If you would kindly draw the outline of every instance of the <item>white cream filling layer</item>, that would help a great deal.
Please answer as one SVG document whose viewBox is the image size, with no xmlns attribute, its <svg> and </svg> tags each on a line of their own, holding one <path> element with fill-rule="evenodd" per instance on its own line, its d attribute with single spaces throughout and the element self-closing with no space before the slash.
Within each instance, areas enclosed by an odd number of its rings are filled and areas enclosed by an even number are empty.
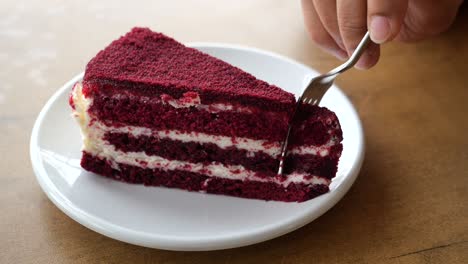
<svg viewBox="0 0 468 264">
<path fill-rule="evenodd" d="M 328 142 L 323 145 L 319 147 L 313 146 L 301 146 L 295 147 L 288 151 L 288 154 L 293 154 L 302 155 L 306 154 L 315 155 L 319 155 L 322 157 L 329 155 L 329 150 L 332 146 L 336 145 L 336 141 L 332 139 L 331 138 Z"/>
<path fill-rule="evenodd" d="M 272 143 L 264 140 L 254 140 L 252 139 L 239 137 L 233 138 L 225 136 L 213 135 L 197 132 L 184 132 L 176 130 L 167 130 L 155 131 L 149 128 L 143 127 L 133 126 L 117 127 L 107 126 L 103 123 L 98 121 L 94 121 L 92 126 L 98 129 L 104 130 L 105 132 L 130 134 L 137 139 L 140 136 L 149 136 L 161 139 L 166 139 L 175 140 L 183 142 L 211 143 L 222 149 L 233 147 L 249 151 L 246 155 L 253 157 L 256 152 L 263 152 L 274 158 L 279 156 L 281 149 L 281 142 L 276 142 Z M 314 155 L 319 155 L 322 157 L 329 155 L 329 148 L 337 143 L 333 140 L 329 140 L 327 143 L 320 147 L 312 146 L 303 146 L 295 147 L 288 151 L 288 154 L 294 154 L 303 155 L 307 154 Z"/>
<path fill-rule="evenodd" d="M 214 162 L 210 164 L 194 163 L 176 160 L 170 160 L 154 155 L 149 156 L 143 152 L 123 152 L 116 150 L 114 146 L 107 144 L 102 140 L 97 139 L 93 139 L 94 144 L 91 149 L 85 149 L 85 151 L 102 159 L 105 159 L 111 162 L 113 168 L 118 170 L 120 169 L 118 163 L 139 167 L 151 169 L 160 169 L 165 171 L 178 170 L 186 171 L 220 178 L 245 181 L 246 180 L 260 182 L 272 182 L 286 187 L 291 183 L 295 183 L 310 184 L 314 185 L 319 184 L 329 185 L 330 181 L 328 179 L 307 174 L 294 173 L 288 175 L 284 178 L 277 177 L 271 178 L 264 178 L 256 176 L 256 172 L 245 169 L 242 165 L 226 165 Z"/>
<path fill-rule="evenodd" d="M 246 150 L 248 151 L 247 155 L 254 155 L 255 152 L 263 152 L 273 157 L 277 157 L 280 153 L 280 142 L 270 143 L 264 140 L 255 140 L 247 138 L 243 138 L 239 137 L 233 138 L 225 136 L 212 135 L 196 132 L 184 132 L 176 130 L 167 130 L 155 131 L 149 128 L 133 126 L 117 127 L 107 126 L 101 122 L 95 120 L 92 125 L 94 129 L 99 129 L 106 132 L 117 133 L 126 133 L 130 134 L 134 137 L 137 138 L 141 136 L 149 136 L 161 139 L 166 139 L 175 140 L 183 142 L 195 142 L 203 144 L 209 143 L 217 145 L 219 148 L 224 149 L 231 147 Z"/>
</svg>

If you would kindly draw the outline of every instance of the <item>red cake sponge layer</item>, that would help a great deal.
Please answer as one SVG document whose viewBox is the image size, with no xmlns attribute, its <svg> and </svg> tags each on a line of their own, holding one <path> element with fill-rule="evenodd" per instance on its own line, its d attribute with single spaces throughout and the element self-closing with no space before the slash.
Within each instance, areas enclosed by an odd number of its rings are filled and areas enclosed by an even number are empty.
<svg viewBox="0 0 468 264">
<path fill-rule="evenodd" d="M 332 148 L 329 155 L 324 157 L 317 155 L 288 155 L 285 160 L 284 168 L 284 172 L 286 175 L 295 172 L 302 173 L 306 173 L 331 179 L 335 177 L 338 167 L 338 163 L 342 148 L 341 145 L 336 145 L 338 146 Z"/>
<path fill-rule="evenodd" d="M 285 188 L 280 185 L 272 183 L 234 180 L 218 178 L 209 178 L 203 175 L 189 172 L 179 171 L 168 171 L 148 169 L 122 164 L 119 164 L 120 170 L 113 169 L 108 161 L 93 156 L 83 151 L 81 166 L 87 170 L 103 176 L 130 183 L 134 183 L 143 184 L 149 186 L 162 186 L 183 189 L 190 191 L 203 191 L 208 193 L 229 195 L 238 197 L 289 202 L 302 202 L 328 192 L 329 188 L 325 185 L 315 185 L 311 186 L 303 184 L 290 184 Z M 209 184 L 204 183 L 208 178 Z"/>
<path fill-rule="evenodd" d="M 92 87 L 84 83 L 84 92 L 87 97 L 91 97 L 93 102 L 88 112 L 100 120 L 104 120 L 111 125 L 115 122 L 121 124 L 145 127 L 161 130 L 178 130 L 186 132 L 200 132 L 215 135 L 221 135 L 233 137 L 245 137 L 255 139 L 262 139 L 274 141 L 283 141 L 285 137 L 287 130 L 289 118 L 287 113 L 269 112 L 261 111 L 257 110 L 252 113 L 244 113 L 233 111 L 224 111 L 213 113 L 193 107 L 183 108 L 175 108 L 168 104 L 164 104 L 160 102 L 151 102 L 151 100 L 143 102 L 136 96 L 130 96 L 126 93 L 115 91 L 115 94 Z"/>
<path fill-rule="evenodd" d="M 194 49 L 186 47 L 173 39 L 162 34 L 153 32 L 146 28 L 135 28 L 124 36 L 113 42 L 106 48 L 98 53 L 87 65 L 84 79 L 84 83 L 94 83 L 104 88 L 108 85 L 141 92 L 148 95 L 159 95 L 163 93 L 169 94 L 175 98 L 179 98 L 184 92 L 194 91 L 199 93 L 202 103 L 207 104 L 214 102 L 232 101 L 244 105 L 254 105 L 265 110 L 290 112 L 294 103 L 294 98 L 292 94 L 258 79 L 234 66 Z"/>
</svg>

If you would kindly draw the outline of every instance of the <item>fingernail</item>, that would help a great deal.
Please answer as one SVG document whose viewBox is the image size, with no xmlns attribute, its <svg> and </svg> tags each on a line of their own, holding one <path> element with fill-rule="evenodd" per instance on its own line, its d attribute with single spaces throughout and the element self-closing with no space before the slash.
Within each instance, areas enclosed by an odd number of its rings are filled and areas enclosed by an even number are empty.
<svg viewBox="0 0 468 264">
<path fill-rule="evenodd" d="M 389 36 L 390 38 L 391 28 L 389 19 L 383 16 L 374 16 L 371 18 L 370 29 L 370 34 L 372 41 L 378 44 L 381 44 L 388 40 Z"/>
</svg>

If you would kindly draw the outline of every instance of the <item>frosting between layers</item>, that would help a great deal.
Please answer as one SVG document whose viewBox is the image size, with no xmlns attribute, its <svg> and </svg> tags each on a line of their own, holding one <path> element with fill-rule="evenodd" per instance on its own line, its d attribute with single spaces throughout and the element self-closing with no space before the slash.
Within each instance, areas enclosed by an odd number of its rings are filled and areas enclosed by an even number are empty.
<svg viewBox="0 0 468 264">
<path fill-rule="evenodd" d="M 187 142 L 212 143 L 223 149 L 233 147 L 249 151 L 248 155 L 254 156 L 254 152 L 263 152 L 274 158 L 278 157 L 281 152 L 281 142 L 272 142 L 265 140 L 258 140 L 241 137 L 234 138 L 220 135 L 214 135 L 198 132 L 186 132 L 175 130 L 164 130 L 156 131 L 150 128 L 135 126 L 122 126 L 116 127 L 112 126 L 108 126 L 94 119 L 91 125 L 106 132 L 119 133 L 128 133 L 135 137 L 143 135 Z M 85 97 L 82 93 L 82 87 L 81 83 L 77 83 L 72 92 L 72 99 L 75 105 L 74 115 L 79 121 L 83 134 L 87 123 L 91 120 L 87 110 L 92 103 L 92 99 Z M 319 155 L 323 157 L 329 155 L 329 148 L 337 144 L 334 139 L 330 139 L 327 143 L 321 146 L 300 146 L 292 148 L 288 153 L 293 154 L 304 155 L 308 154 L 313 155 Z M 162 97 L 162 101 L 177 107 L 189 107 L 200 102 L 197 94 L 193 92 L 188 92 L 180 99 L 174 99 L 170 97 Z M 216 111 L 232 110 L 234 106 L 226 104 L 201 105 Z M 142 103 L 150 101 L 146 99 L 142 97 Z M 116 98 L 122 95 L 115 95 Z"/>
<path fill-rule="evenodd" d="M 210 135 L 205 133 L 195 132 L 184 132 L 176 130 L 164 130 L 156 131 L 150 128 L 134 126 L 127 126 L 119 127 L 109 126 L 99 121 L 93 120 L 92 126 L 107 132 L 116 133 L 123 133 L 130 134 L 137 139 L 140 136 L 149 136 L 161 139 L 169 139 L 184 142 L 211 143 L 216 145 L 222 149 L 233 147 L 249 151 L 247 154 L 253 157 L 255 152 L 263 152 L 275 158 L 278 157 L 281 151 L 281 142 L 275 142 L 272 143 L 265 140 L 255 140 L 247 138 L 238 137 L 234 138 L 225 136 L 215 135 Z M 325 144 L 319 147 L 315 146 L 301 146 L 295 147 L 288 151 L 288 154 L 307 155 L 305 154 L 315 155 L 319 155 L 322 157 L 329 155 L 329 148 L 335 145 L 335 141 L 331 139 Z"/>
<path fill-rule="evenodd" d="M 93 120 L 92 125 L 93 129 L 99 129 L 105 132 L 130 134 L 136 138 L 142 136 L 149 136 L 161 139 L 169 139 L 184 142 L 210 143 L 214 144 L 223 149 L 233 147 L 249 151 L 248 155 L 254 155 L 255 152 L 263 152 L 273 157 L 277 157 L 280 153 L 280 142 L 271 143 L 265 140 L 255 140 L 247 138 L 240 138 L 242 137 L 233 138 L 225 136 L 213 135 L 197 132 L 184 132 L 176 130 L 164 130 L 156 131 L 152 129 L 144 127 L 130 126 L 118 127 L 108 126 L 99 121 Z"/>
<path fill-rule="evenodd" d="M 313 146 L 299 146 L 295 147 L 288 151 L 288 154 L 307 155 L 305 154 L 315 155 L 319 155 L 322 157 L 328 156 L 330 151 L 329 150 L 331 147 L 337 144 L 335 139 L 331 138 L 328 142 L 323 145 L 319 147 Z"/>
</svg>

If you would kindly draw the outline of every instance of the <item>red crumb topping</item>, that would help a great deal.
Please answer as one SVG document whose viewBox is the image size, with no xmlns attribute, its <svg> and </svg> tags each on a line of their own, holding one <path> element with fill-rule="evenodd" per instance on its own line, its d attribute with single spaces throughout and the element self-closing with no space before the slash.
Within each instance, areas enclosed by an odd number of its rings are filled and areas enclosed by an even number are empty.
<svg viewBox="0 0 468 264">
<path fill-rule="evenodd" d="M 200 104 L 200 102 L 199 98 L 198 93 L 194 92 L 187 92 L 182 95 L 182 96 L 178 101 L 181 103 L 189 103 Z"/>
<path fill-rule="evenodd" d="M 98 53 L 87 65 L 83 82 L 98 83 L 104 86 L 106 85 L 117 86 L 155 96 L 165 93 L 177 98 L 187 91 L 199 92 L 202 103 L 207 104 L 214 102 L 234 101 L 242 105 L 254 105 L 263 109 L 268 109 L 274 111 L 288 111 L 294 106 L 294 96 L 286 91 L 262 81 L 234 66 L 192 48 L 188 48 L 171 38 L 146 28 L 134 28 L 124 36 L 113 42 L 106 48 Z"/>
<path fill-rule="evenodd" d="M 72 93 L 70 93 L 68 101 L 70 106 L 71 106 L 73 110 L 76 110 L 75 105 L 73 99 L 73 97 Z"/>
<path fill-rule="evenodd" d="M 160 96 L 162 101 L 164 102 L 168 102 L 172 100 L 173 100 L 175 99 L 171 96 L 167 94 L 163 94 Z"/>
<path fill-rule="evenodd" d="M 76 110 L 75 105 L 73 98 L 73 93 L 77 84 L 75 84 L 72 88 L 71 92 L 70 92 L 68 100 L 69 104 L 72 108 L 74 110 Z"/>
<path fill-rule="evenodd" d="M 271 148 L 276 146 L 276 145 L 275 143 L 266 141 L 267 142 L 263 142 L 262 144 L 262 148 L 263 147 L 266 149 L 271 149 Z"/>
<path fill-rule="evenodd" d="M 183 97 L 188 99 L 191 98 L 189 99 L 194 99 L 198 98 L 198 93 L 194 92 L 187 92 L 183 94 Z"/>
</svg>

